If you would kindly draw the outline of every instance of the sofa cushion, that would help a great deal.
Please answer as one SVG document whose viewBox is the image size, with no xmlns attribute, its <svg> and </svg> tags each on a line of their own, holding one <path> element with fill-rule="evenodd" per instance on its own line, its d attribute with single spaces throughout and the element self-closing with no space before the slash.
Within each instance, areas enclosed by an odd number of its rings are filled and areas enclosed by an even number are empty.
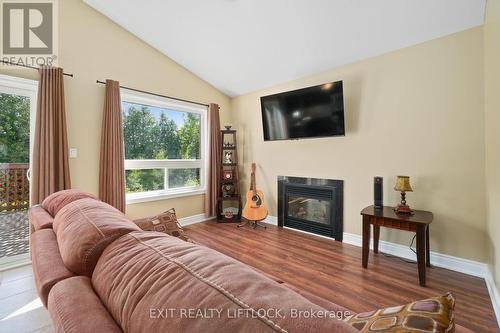
<svg viewBox="0 0 500 333">
<path fill-rule="evenodd" d="M 52 228 L 53 222 L 53 218 L 45 209 L 40 206 L 42 205 L 35 205 L 30 208 L 28 212 L 29 219 L 30 223 L 33 228 L 34 232 L 41 229 L 45 229 Z"/>
<path fill-rule="evenodd" d="M 454 310 L 455 300 L 452 294 L 448 293 L 447 295 L 414 302 L 404 305 L 390 307 L 357 314 L 348 319 L 347 322 L 361 332 L 418 332 L 441 333 L 448 333 L 455 332 L 455 327 L 453 311 Z"/>
<path fill-rule="evenodd" d="M 188 238 L 178 221 L 174 207 L 168 210 L 158 215 L 134 220 L 133 222 L 139 226 L 142 230 L 147 231 L 152 231 L 163 232 L 167 234 L 172 236 L 177 237 L 185 241 L 194 242 Z"/>
<path fill-rule="evenodd" d="M 103 250 L 116 239 L 123 235 L 132 231 L 140 230 L 140 228 L 131 221 L 126 218 L 125 215 L 113 207 L 107 204 L 97 200 L 89 198 L 84 198 L 70 203 L 63 207 L 55 217 L 53 227 L 56 234 L 60 252 L 63 260 L 67 268 L 77 274 L 91 276 L 93 270 Z"/>
<path fill-rule="evenodd" d="M 88 193 L 72 189 L 64 190 L 56 192 L 50 195 L 44 199 L 41 205 L 49 214 L 55 217 L 59 210 L 61 209 L 69 203 L 84 198 L 90 198 L 97 199 L 93 194 Z"/>
<path fill-rule="evenodd" d="M 56 333 L 95 333 L 99 332 L 114 333 L 123 332 L 113 319 L 103 305 L 93 290 L 89 278 L 82 276 L 67 279 L 56 284 L 50 293 L 48 310 L 53 324 L 53 328 Z"/>
<path fill-rule="evenodd" d="M 56 237 L 52 229 L 42 229 L 31 234 L 31 254 L 33 273 L 36 287 L 41 300 L 44 305 L 47 306 L 47 298 L 52 287 L 58 282 L 64 279 L 74 276 L 72 272 L 68 270 L 64 264 L 59 251 Z"/>
<path fill-rule="evenodd" d="M 320 312 L 326 315 L 326 311 L 293 291 L 260 274 L 249 267 L 220 253 L 202 246 L 186 242 L 162 233 L 141 231 L 130 233 L 121 237 L 107 247 L 99 260 L 92 277 L 93 287 L 115 320 L 124 331 L 132 333 L 137 332 L 357 332 L 353 328 L 341 320 L 329 318 L 312 318 L 306 315 L 298 316 L 299 311 L 303 313 Z M 221 311 L 215 313 L 209 309 Z"/>
</svg>

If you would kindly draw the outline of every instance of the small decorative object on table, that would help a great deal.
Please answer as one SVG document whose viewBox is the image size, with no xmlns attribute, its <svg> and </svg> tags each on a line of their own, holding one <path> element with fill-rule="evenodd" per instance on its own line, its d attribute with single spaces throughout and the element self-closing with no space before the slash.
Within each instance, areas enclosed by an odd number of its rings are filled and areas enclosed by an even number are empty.
<svg viewBox="0 0 500 333">
<path fill-rule="evenodd" d="M 413 214 L 413 212 L 410 208 L 406 203 L 406 192 L 412 192 L 413 190 L 410 184 L 410 177 L 408 176 L 397 176 L 397 180 L 394 189 L 401 192 L 401 201 L 399 205 L 394 209 L 396 213 L 401 214 Z"/>
<path fill-rule="evenodd" d="M 172 208 L 158 215 L 146 218 L 138 219 L 133 221 L 143 230 L 146 231 L 153 231 L 162 232 L 181 239 L 186 241 L 194 243 L 184 232 L 177 219 L 175 210 L 176 209 Z"/>
</svg>

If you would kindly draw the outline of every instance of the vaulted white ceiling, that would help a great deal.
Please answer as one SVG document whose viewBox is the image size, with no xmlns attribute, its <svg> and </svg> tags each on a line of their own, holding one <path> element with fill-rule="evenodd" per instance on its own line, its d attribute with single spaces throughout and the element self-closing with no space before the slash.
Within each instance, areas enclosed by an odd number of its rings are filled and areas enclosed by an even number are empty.
<svg viewBox="0 0 500 333">
<path fill-rule="evenodd" d="M 319 72 L 484 24 L 485 0 L 141 0 L 83 0 L 88 4 L 192 72 L 230 96 L 235 96 L 297 78 Z"/>
</svg>

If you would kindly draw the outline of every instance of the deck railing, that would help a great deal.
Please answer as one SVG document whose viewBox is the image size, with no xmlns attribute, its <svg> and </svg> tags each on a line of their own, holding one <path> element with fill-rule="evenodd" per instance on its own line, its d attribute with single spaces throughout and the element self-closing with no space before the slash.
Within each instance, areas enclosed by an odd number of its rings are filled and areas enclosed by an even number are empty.
<svg viewBox="0 0 500 333">
<path fill-rule="evenodd" d="M 29 168 L 29 163 L 0 163 L 0 212 L 9 212 L 27 209 L 29 206 L 29 182 L 27 178 L 27 172 Z"/>
</svg>

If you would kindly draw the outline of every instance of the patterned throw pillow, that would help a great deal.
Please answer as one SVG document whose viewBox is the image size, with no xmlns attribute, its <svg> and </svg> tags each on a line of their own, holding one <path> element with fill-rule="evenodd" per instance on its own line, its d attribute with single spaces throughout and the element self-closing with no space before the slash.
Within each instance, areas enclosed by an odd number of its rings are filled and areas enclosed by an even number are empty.
<svg viewBox="0 0 500 333">
<path fill-rule="evenodd" d="M 177 219 L 175 209 L 173 208 L 158 215 L 151 217 L 140 219 L 134 221 L 142 230 L 147 231 L 152 231 L 163 232 L 172 236 L 177 237 L 185 241 L 192 242 L 185 234 Z"/>
<path fill-rule="evenodd" d="M 453 312 L 455 303 L 454 297 L 450 292 L 446 295 L 429 299 L 418 301 L 405 305 L 391 307 L 358 314 L 346 319 L 347 323 L 362 332 L 406 332 L 410 333 L 435 332 L 451 333 L 455 331 L 454 318 Z"/>
</svg>

